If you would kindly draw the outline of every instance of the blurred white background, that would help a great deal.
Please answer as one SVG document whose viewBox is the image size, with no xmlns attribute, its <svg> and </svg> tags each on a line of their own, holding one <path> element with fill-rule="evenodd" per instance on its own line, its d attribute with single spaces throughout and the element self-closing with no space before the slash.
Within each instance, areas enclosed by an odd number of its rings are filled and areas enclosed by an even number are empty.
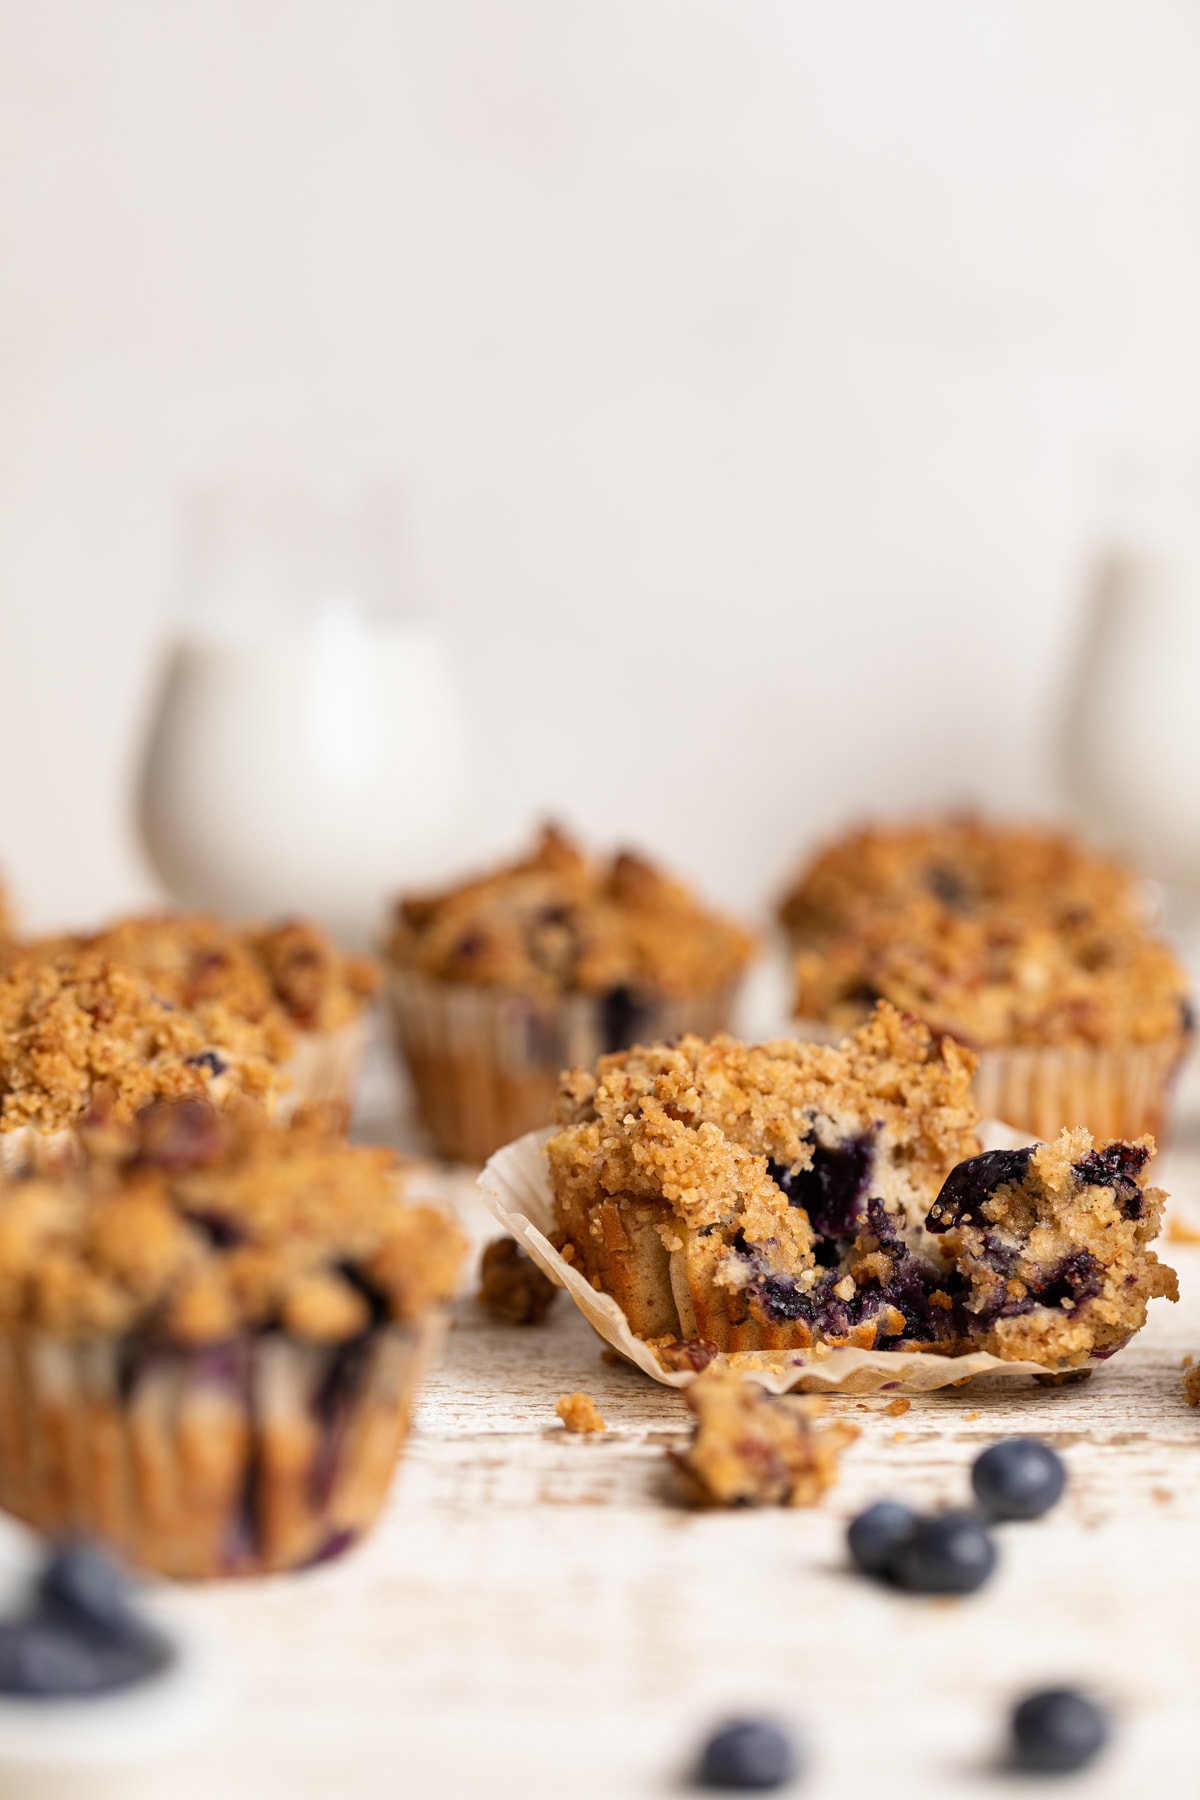
<svg viewBox="0 0 1200 1800">
<path fill-rule="evenodd" d="M 476 822 L 463 861 L 500 846 L 548 807 L 603 837 L 642 840 L 740 906 L 757 906 L 800 846 L 849 811 L 981 794 L 1011 808 L 1059 805 L 1054 735 L 1090 558 L 1128 471 L 1200 469 L 1200 10 L 1193 0 L 174 0 L 4 0 L 0 7 L 0 318 L 0 857 L 32 923 L 89 918 L 155 894 L 133 827 L 131 782 L 177 584 L 176 506 L 189 481 L 241 473 L 394 475 L 407 491 L 411 594 L 448 632 L 476 725 Z"/>
</svg>

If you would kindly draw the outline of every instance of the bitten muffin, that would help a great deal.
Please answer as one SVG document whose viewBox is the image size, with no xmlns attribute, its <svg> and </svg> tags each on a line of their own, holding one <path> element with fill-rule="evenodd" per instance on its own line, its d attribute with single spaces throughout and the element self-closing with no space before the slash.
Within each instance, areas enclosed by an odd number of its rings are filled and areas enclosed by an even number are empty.
<svg viewBox="0 0 1200 1800">
<path fill-rule="evenodd" d="M 132 1563 L 180 1577 L 244 1574 L 295 1567 L 336 1554 L 367 1530 L 380 1509 L 406 1429 L 408 1409 L 438 1305 L 450 1293 L 465 1244 L 456 1226 L 434 1209 L 402 1205 L 390 1152 L 348 1147 L 316 1117 L 275 1128 L 248 1107 L 222 1113 L 203 1100 L 156 1101 L 129 1125 L 85 1133 L 86 1163 L 62 1175 L 0 1182 L 0 1504 L 48 1534 L 81 1534 L 105 1541 Z"/>
<path fill-rule="evenodd" d="M 559 831 L 547 828 L 529 858 L 438 895 L 406 898 L 398 904 L 387 948 L 388 984 L 399 1042 L 408 1063 L 425 1123 L 444 1155 L 480 1161 L 503 1143 L 548 1122 L 559 1071 L 601 1054 L 690 1029 L 711 1032 L 727 1023 L 737 983 L 753 948 L 751 938 L 737 924 L 702 907 L 685 887 L 627 852 L 605 861 L 589 857 Z"/>
<path fill-rule="evenodd" d="M 196 1017 L 214 1049 L 237 1058 L 249 1043 L 280 1068 L 283 1110 L 311 1101 L 351 1101 L 365 1043 L 367 1007 L 379 983 L 379 967 L 369 959 L 345 955 L 322 928 L 308 921 L 288 921 L 266 926 L 236 927 L 205 915 L 165 914 L 122 918 L 99 932 L 73 941 L 81 948 L 122 962 L 142 972 L 164 998 Z"/>
<path fill-rule="evenodd" d="M 636 1050 L 564 1077 L 558 1102 L 562 1128 L 547 1145 L 561 1252 L 600 1290 L 618 1300 L 634 1333 L 652 1344 L 666 1367 L 703 1367 L 717 1351 L 806 1349 L 819 1344 L 881 1350 L 918 1348 L 952 1355 L 974 1350 L 1066 1368 L 1108 1353 L 1142 1323 L 1148 1298 L 1173 1291 L 1173 1277 L 1146 1247 L 1160 1225 L 1162 1195 L 1144 1187 L 1150 1144 L 1094 1146 L 1085 1131 L 1034 1153 L 1019 1153 L 1002 1191 L 978 1196 L 1000 1210 L 980 1237 L 976 1211 L 952 1210 L 956 1193 L 993 1166 L 979 1151 L 971 1053 L 882 1003 L 869 1023 L 837 1048 L 786 1041 L 752 1048 L 725 1037 Z M 1014 1188 L 1018 1163 L 1029 1185 Z"/>
<path fill-rule="evenodd" d="M 9 1169 L 41 1165 L 76 1153 L 78 1128 L 91 1117 L 126 1122 L 152 1100 L 193 1096 L 223 1100 L 237 1090 L 271 1106 L 278 1081 L 267 1038 L 246 1025 L 219 1054 L 198 1018 L 171 1005 L 139 971 L 103 956 L 66 949 L 55 954 L 29 953 L 17 959 L 0 976 L 0 1164 Z"/>
<path fill-rule="evenodd" d="M 868 826 L 841 837 L 821 851 L 801 873 L 780 904 L 779 919 L 798 948 L 822 943 L 860 929 L 879 914 L 902 912 L 914 902 L 931 899 L 958 916 L 1032 911 L 1055 924 L 1082 925 L 1091 920 L 1134 926 L 1145 924 L 1148 909 L 1145 885 L 1127 866 L 1064 832 L 1046 827 L 1014 825 L 970 815 L 919 822 Z"/>
</svg>

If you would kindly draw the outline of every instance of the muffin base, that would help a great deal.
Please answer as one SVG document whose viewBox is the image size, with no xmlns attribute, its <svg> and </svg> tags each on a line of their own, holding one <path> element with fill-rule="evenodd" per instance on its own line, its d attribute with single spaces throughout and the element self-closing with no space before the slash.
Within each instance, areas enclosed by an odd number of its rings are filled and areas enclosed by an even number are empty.
<svg viewBox="0 0 1200 1800">
<path fill-rule="evenodd" d="M 393 966 L 388 970 L 386 992 L 397 1043 L 411 1074 L 422 1119 L 443 1157 L 479 1164 L 506 1142 L 550 1121 L 560 1072 L 565 1068 L 590 1065 L 614 1046 L 607 1031 L 604 998 L 581 994 L 543 998 L 510 991 L 433 981 L 412 971 Z M 633 1022 L 633 1038 L 643 1042 L 661 1041 L 691 1030 L 709 1037 L 729 1025 L 737 984 L 689 998 L 649 997 L 639 1000 Z"/>
<path fill-rule="evenodd" d="M 277 1333 L 248 1334 L 218 1347 L 189 1351 L 153 1347 L 136 1340 L 64 1340 L 45 1335 L 0 1333 L 0 1505 L 48 1535 L 79 1534 L 106 1543 L 132 1565 L 181 1578 L 249 1575 L 305 1566 L 335 1556 L 363 1535 L 379 1513 L 406 1433 L 412 1396 L 437 1331 L 433 1318 L 415 1327 L 380 1326 L 347 1346 L 305 1344 Z"/>
</svg>

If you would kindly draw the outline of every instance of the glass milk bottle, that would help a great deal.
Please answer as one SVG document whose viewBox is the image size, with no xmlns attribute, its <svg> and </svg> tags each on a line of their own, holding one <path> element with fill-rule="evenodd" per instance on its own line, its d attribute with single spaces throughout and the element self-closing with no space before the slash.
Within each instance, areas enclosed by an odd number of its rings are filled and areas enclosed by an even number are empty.
<svg viewBox="0 0 1200 1800">
<path fill-rule="evenodd" d="M 181 904 L 243 917 L 315 914 L 348 943 L 362 946 L 377 936 L 387 901 L 398 889 L 437 877 L 456 848 L 464 800 L 465 746 L 462 718 L 442 640 L 431 624 L 404 611 L 396 593 L 395 505 L 382 491 L 338 499 L 282 490 L 230 490 L 205 496 L 194 504 L 185 590 L 142 768 L 140 815 L 145 842 L 158 875 Z"/>
<path fill-rule="evenodd" d="M 1105 557 L 1094 579 L 1083 651 L 1077 667 L 1067 715 L 1066 762 L 1071 787 L 1089 826 L 1181 898 L 1200 897 L 1200 530 L 1131 537 Z"/>
</svg>

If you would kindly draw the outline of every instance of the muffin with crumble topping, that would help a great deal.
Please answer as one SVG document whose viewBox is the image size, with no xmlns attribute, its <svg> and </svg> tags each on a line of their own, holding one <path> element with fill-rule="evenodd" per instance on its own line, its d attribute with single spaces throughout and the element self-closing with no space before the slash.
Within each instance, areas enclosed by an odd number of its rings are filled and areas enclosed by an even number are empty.
<svg viewBox="0 0 1200 1800">
<path fill-rule="evenodd" d="M 441 1304 L 452 1290 L 466 1244 L 454 1223 L 435 1209 L 404 1204 L 390 1152 L 348 1146 L 315 1115 L 279 1128 L 244 1106 L 221 1112 L 201 1098 L 156 1101 L 125 1126 L 110 1122 L 85 1132 L 83 1165 L 54 1175 L 0 1181 L 0 1505 L 47 1533 L 100 1539 L 135 1565 L 183 1578 L 241 1575 L 299 1567 L 335 1555 L 364 1534 L 380 1511 L 405 1434 L 409 1407 Z"/>
<path fill-rule="evenodd" d="M 210 916 L 168 913 L 121 918 L 93 935 L 60 941 L 120 962 L 141 972 L 162 996 L 197 1019 L 218 1056 L 237 1060 L 250 1044 L 279 1068 L 282 1112 L 307 1102 L 352 1100 L 365 1043 L 368 1006 L 379 981 L 378 967 L 368 959 L 344 955 L 322 928 L 308 921 L 288 921 L 266 926 L 236 927 Z"/>
<path fill-rule="evenodd" d="M 952 1036 L 978 1055 L 977 1094 L 983 1112 L 1045 1139 L 1078 1124 L 1101 1136 L 1163 1132 L 1173 1083 L 1188 1047 L 1193 1022 L 1186 973 L 1168 946 L 1134 926 L 1090 916 L 1072 923 L 1029 912 L 959 913 L 925 897 L 818 948 L 803 949 L 796 957 L 797 1015 L 836 1036 L 861 1022 L 878 996 L 921 1019 L 935 1034 Z"/>
<path fill-rule="evenodd" d="M 667 1368 L 702 1367 L 719 1352 L 805 1350 L 817 1346 L 962 1354 L 973 1351 L 1065 1369 L 1109 1353 L 1142 1324 L 1149 1298 L 1174 1292 L 1174 1280 L 1148 1247 L 1158 1230 L 1164 1196 L 1146 1186 L 1150 1142 L 1097 1144 L 1082 1130 L 1047 1146 L 1003 1154 L 979 1151 L 972 1054 L 881 1002 L 870 1022 L 837 1047 L 785 1041 L 750 1048 L 726 1036 L 634 1050 L 563 1078 L 558 1104 L 561 1127 L 546 1143 L 561 1255 L 615 1301 Z"/>
<path fill-rule="evenodd" d="M 221 1102 L 237 1091 L 271 1109 L 279 1082 L 268 1038 L 245 1025 L 219 1052 L 200 1018 L 172 1004 L 137 969 L 92 952 L 63 949 L 56 952 L 34 950 L 16 958 L 0 975 L 0 1166 L 11 1171 L 71 1159 L 77 1153 L 79 1128 L 90 1119 L 103 1118 L 122 1124 L 153 1100 L 205 1096 Z"/>
<path fill-rule="evenodd" d="M 387 987 L 400 1046 L 408 1064 L 424 1121 L 443 1155 L 478 1162 L 507 1141 L 549 1121 L 559 1071 L 603 1053 L 689 1030 L 712 1032 L 727 1024 L 737 986 L 753 944 L 741 926 L 701 906 L 686 888 L 628 852 L 604 861 L 587 855 L 556 828 L 547 828 L 528 858 L 438 895 L 409 897 L 398 903 L 387 947 Z"/>
<path fill-rule="evenodd" d="M 900 824 L 864 826 L 831 842 L 808 863 L 779 904 L 778 916 L 795 949 L 811 949 L 864 928 L 880 915 L 904 914 L 911 906 L 932 902 L 956 918 L 1033 912 L 1052 924 L 1075 927 L 1099 920 L 1134 927 L 1146 924 L 1150 910 L 1146 884 L 1127 866 L 1068 833 L 1051 827 L 1012 824 L 970 814 Z"/>
</svg>

